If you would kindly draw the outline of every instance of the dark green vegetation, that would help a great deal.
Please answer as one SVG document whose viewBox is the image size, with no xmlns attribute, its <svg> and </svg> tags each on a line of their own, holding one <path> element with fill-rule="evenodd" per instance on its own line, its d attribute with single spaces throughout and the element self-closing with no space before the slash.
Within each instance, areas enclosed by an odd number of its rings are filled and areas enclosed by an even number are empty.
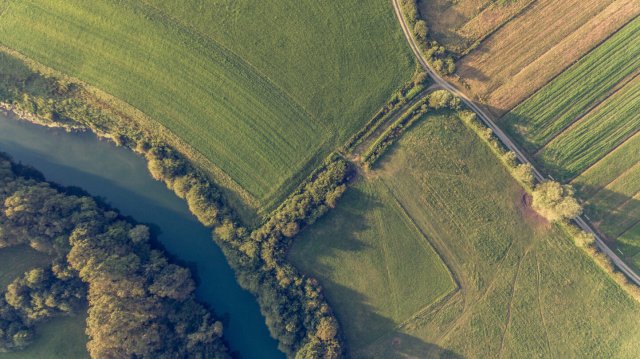
<svg viewBox="0 0 640 359">
<path fill-rule="evenodd" d="M 364 7 L 355 0 L 340 2 L 340 6 L 312 5 L 293 1 L 288 4 L 246 1 L 190 1 L 177 3 L 165 1 L 31 1 L 10 1 L 0 23 L 0 42 L 43 64 L 87 82 L 131 105 L 162 125 L 221 170 L 264 207 L 272 208 L 329 153 L 332 147 L 345 141 L 411 73 L 412 65 L 387 1 L 379 0 Z"/>
<path fill-rule="evenodd" d="M 253 232 L 243 225 L 217 187 L 211 183 L 205 174 L 195 168 L 186 158 L 163 142 L 161 137 L 142 129 L 134 122 L 127 121 L 127 117 L 109 107 L 102 107 L 79 84 L 66 82 L 34 72 L 12 57 L 5 55 L 9 60 L 5 77 L 6 89 L 0 94 L 20 110 L 37 114 L 37 121 L 68 128 L 85 127 L 141 153 L 146 159 L 153 177 L 163 182 L 180 197 L 185 199 L 191 212 L 205 225 L 215 229 L 214 239 L 222 249 L 242 286 L 256 296 L 272 336 L 280 341 L 280 350 L 290 355 L 323 355 L 329 358 L 337 356 L 342 352 L 336 323 L 316 281 L 302 276 L 286 261 L 285 256 L 291 237 L 307 224 L 312 223 L 334 205 L 344 190 L 349 173 L 346 162 L 335 155 L 331 156 L 285 201 Z"/>
<path fill-rule="evenodd" d="M 558 179 L 576 185 L 578 197 L 586 201 L 585 213 L 598 228 L 603 235 L 611 240 L 619 239 L 618 253 L 637 269 L 640 238 L 634 229 L 640 222 L 640 163 L 638 153 L 640 146 L 640 116 L 640 80 L 637 75 L 640 64 L 640 48 L 634 44 L 640 33 L 640 19 L 636 18 L 591 52 L 509 113 L 501 120 L 506 129 L 527 149 L 534 154 L 535 159 L 545 170 Z"/>
<path fill-rule="evenodd" d="M 343 325 L 348 345 L 354 349 L 363 347 L 391 331 L 395 327 L 453 291 L 456 286 L 449 272 L 429 243 L 406 215 L 381 181 L 373 180 L 369 182 L 361 182 L 349 189 L 338 207 L 297 239 L 290 258 L 295 265 L 306 272 L 323 279 L 323 284 L 329 300 L 333 305 L 339 320 Z"/>
<path fill-rule="evenodd" d="M 76 312 L 88 301 L 87 332 L 90 338 L 87 348 L 93 357 L 227 357 L 226 348 L 221 339 L 222 327 L 203 306 L 195 301 L 193 292 L 195 287 L 189 270 L 170 263 L 163 252 L 151 247 L 149 229 L 145 226 L 131 224 L 112 211 L 103 209 L 91 198 L 64 193 L 3 157 L 0 162 L 0 219 L 1 225 L 0 248 L 27 245 L 46 255 L 53 261 L 47 266 L 30 270 L 12 281 L 0 301 L 0 324 L 2 328 L 2 350 L 19 349 L 29 344 L 33 336 L 33 326 L 44 319 Z"/>
<path fill-rule="evenodd" d="M 488 146 L 452 114 L 426 115 L 393 146 L 389 153 L 381 158 L 379 168 L 359 187 L 382 183 L 441 256 L 460 284 L 461 290 L 411 319 L 402 323 L 369 345 L 348 347 L 354 357 L 493 357 L 538 357 L 631 358 L 639 355 L 636 339 L 640 326 L 634 318 L 640 315 L 640 306 L 623 290 L 582 250 L 575 246 L 563 227 L 549 224 L 528 206 L 529 198 Z M 342 266 L 347 266 L 351 257 L 357 262 L 372 252 L 366 247 L 346 248 L 345 243 L 324 236 L 313 243 L 294 247 L 293 257 L 319 263 L 331 263 L 338 260 L 326 255 L 352 250 Z M 329 290 L 339 275 L 342 293 L 363 290 L 357 286 L 363 282 L 358 273 L 327 265 L 318 271 L 319 280 L 327 286 L 329 300 L 339 314 L 342 303 L 332 298 Z M 340 231 L 330 215 L 310 228 L 310 233 Z M 358 305 L 363 312 L 382 316 L 391 323 L 390 313 L 377 313 L 364 298 Z M 358 222 L 350 221 L 343 229 L 348 234 Z M 348 191 L 344 205 L 357 198 Z M 375 224 L 363 219 L 360 225 L 366 228 Z M 360 198 L 362 202 L 351 205 L 360 209 L 367 200 Z M 367 259 L 371 262 L 377 257 L 371 256 Z M 307 250 L 297 253 L 299 247 Z"/>
<path fill-rule="evenodd" d="M 418 4 L 419 0 L 400 0 L 403 12 L 416 39 L 420 49 L 429 63 L 437 72 L 445 74 L 453 74 L 456 70 L 454 56 L 432 37 L 429 31 L 429 26 L 420 12 Z"/>
</svg>

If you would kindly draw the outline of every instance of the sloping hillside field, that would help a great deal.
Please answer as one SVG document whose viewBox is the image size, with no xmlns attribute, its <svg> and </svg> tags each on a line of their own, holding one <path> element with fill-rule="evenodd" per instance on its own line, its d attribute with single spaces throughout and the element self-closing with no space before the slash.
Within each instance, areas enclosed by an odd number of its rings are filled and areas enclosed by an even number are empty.
<svg viewBox="0 0 640 359">
<path fill-rule="evenodd" d="M 407 132 L 384 158 L 380 169 L 372 173 L 348 193 L 334 212 L 311 227 L 293 248 L 292 256 L 319 279 L 327 289 L 330 302 L 338 312 L 347 312 L 342 318 L 351 355 L 356 358 L 524 358 L 538 357 L 559 358 L 632 358 L 640 355 L 637 340 L 639 305 L 626 293 L 557 227 L 546 222 L 527 206 L 524 192 L 486 145 L 455 116 L 429 115 Z M 398 324 L 394 305 L 382 307 L 383 300 L 400 291 L 388 291 L 384 297 L 376 289 L 383 275 L 366 276 L 367 268 L 363 263 L 373 263 L 384 271 L 385 265 L 378 248 L 407 242 L 408 235 L 396 227 L 387 227 L 390 234 L 371 236 L 390 215 L 377 215 L 389 200 L 371 200 L 372 193 L 381 193 L 398 204 L 440 255 L 460 284 L 460 290 Z M 406 268 L 416 268 L 413 276 L 393 276 L 393 288 L 412 288 L 415 292 L 428 293 L 424 288 L 438 289 L 441 282 L 428 277 L 415 259 L 406 259 L 401 262 Z M 367 332 L 374 340 L 348 341 L 353 336 L 362 332 L 361 317 L 354 314 L 358 308 L 365 313 L 372 313 Z M 387 330 L 383 333 L 373 324 L 386 322 Z M 435 263 L 425 257 L 424 262 L 436 269 Z M 343 237 L 334 233 L 349 233 Z"/>
<path fill-rule="evenodd" d="M 207 2 L 119 1 L 10 0 L 0 20 L 0 43 L 46 65 L 87 82 L 136 107 L 189 144 L 264 204 L 280 197 L 315 165 L 337 143 L 344 140 L 373 114 L 382 101 L 412 74 L 411 61 L 393 18 L 390 4 L 381 0 L 363 8 L 354 1 L 341 2 L 341 6 L 310 6 L 297 2 L 288 3 L 211 1 Z M 327 24 L 310 27 L 304 25 L 309 18 Z M 348 22 L 349 32 L 342 27 Z"/>
</svg>

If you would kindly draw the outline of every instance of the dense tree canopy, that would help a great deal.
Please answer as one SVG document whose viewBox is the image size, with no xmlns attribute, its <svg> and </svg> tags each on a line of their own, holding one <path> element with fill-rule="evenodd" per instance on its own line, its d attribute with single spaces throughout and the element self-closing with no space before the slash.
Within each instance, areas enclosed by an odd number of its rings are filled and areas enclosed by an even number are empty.
<svg viewBox="0 0 640 359">
<path fill-rule="evenodd" d="M 227 358 L 228 354 L 222 339 L 222 327 L 205 307 L 195 301 L 195 284 L 189 270 L 169 262 L 165 254 L 150 245 L 150 233 L 148 227 L 133 224 L 111 211 L 103 209 L 90 197 L 66 194 L 42 181 L 17 175 L 15 166 L 4 157 L 0 157 L 0 247 L 26 244 L 55 258 L 50 267 L 33 269 L 11 283 L 0 300 L 0 350 L 12 350 L 24 347 L 33 337 L 33 326 L 37 321 L 56 315 L 68 314 L 88 303 L 87 332 L 90 338 L 88 349 L 93 358 Z"/>
</svg>

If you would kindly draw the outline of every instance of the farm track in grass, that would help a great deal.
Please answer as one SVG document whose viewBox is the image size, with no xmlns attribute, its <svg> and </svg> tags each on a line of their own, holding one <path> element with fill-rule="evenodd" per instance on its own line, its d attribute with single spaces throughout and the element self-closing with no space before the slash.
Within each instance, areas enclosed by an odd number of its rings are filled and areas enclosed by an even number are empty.
<svg viewBox="0 0 640 359">
<path fill-rule="evenodd" d="M 528 357 L 534 354 L 541 357 L 628 358 L 640 355 L 640 350 L 635 344 L 639 325 L 633 317 L 640 314 L 640 305 L 634 301 L 557 227 L 548 224 L 527 207 L 520 187 L 481 140 L 454 115 L 425 115 L 383 157 L 371 176 L 360 178 L 367 184 L 382 182 L 453 270 L 461 285 L 461 290 L 433 308 L 418 314 L 357 351 L 354 358 L 450 357 L 455 358 L 498 357 L 502 347 L 503 357 Z M 337 230 L 321 220 L 309 229 L 326 235 L 313 237 L 315 244 L 307 243 L 307 247 L 332 247 L 337 252 L 344 249 L 345 240 L 335 240 L 327 231 Z M 362 281 L 355 272 L 343 268 L 347 264 L 317 274 L 317 278 L 324 284 L 340 273 L 340 280 L 350 286 Z M 375 226 L 371 220 L 349 221 L 350 228 L 357 222 L 364 228 Z M 299 259 L 309 261 L 319 254 L 307 250 Z M 343 259 L 351 266 L 357 266 L 351 255 Z M 336 257 L 326 251 L 324 257 L 328 261 Z M 377 209 L 362 203 L 370 212 Z M 340 202 L 337 209 L 349 204 Z"/>
<path fill-rule="evenodd" d="M 543 144 L 563 129 L 576 118 L 583 114 L 595 102 L 604 96 L 623 79 L 636 72 L 640 66 L 640 47 L 634 46 L 635 42 L 640 36 L 640 17 L 630 23 L 609 39 L 524 102 L 503 117 L 500 122 L 504 128 L 530 151 L 536 151 Z"/>
<path fill-rule="evenodd" d="M 603 102 L 548 143 L 536 156 L 555 177 L 562 179 L 573 178 L 638 132 L 640 128 L 640 77 L 636 77 L 633 81 Z"/>
<path fill-rule="evenodd" d="M 443 262 L 427 240 L 404 213 L 381 181 L 373 179 L 369 181 L 361 181 L 347 191 L 339 206 L 306 231 L 296 241 L 290 255 L 294 264 L 306 272 L 322 278 L 323 287 L 345 331 L 350 350 L 354 353 L 389 332 L 419 311 L 446 296 L 457 288 L 454 281 Z"/>
<path fill-rule="evenodd" d="M 149 1 L 48 1 L 11 1 L 0 25 L 0 42 L 43 64 L 87 82 L 132 105 L 163 125 L 196 149 L 267 207 L 276 203 L 329 152 L 334 145 L 343 141 L 367 119 L 383 101 L 412 74 L 412 62 L 405 45 L 397 40 L 402 36 L 397 29 L 388 3 L 380 0 L 366 9 L 365 13 L 352 11 L 357 5 L 352 1 L 345 2 L 339 10 L 333 7 L 308 7 L 299 3 L 285 4 L 211 1 L 207 6 L 197 1 L 181 3 L 177 11 L 175 2 Z M 271 21 L 262 28 L 256 25 L 266 23 L 265 18 L 280 24 L 273 27 Z M 343 31 L 344 22 L 349 22 L 351 31 Z M 275 19 L 287 13 L 287 20 Z M 272 39 L 279 44 L 268 43 L 265 39 Z M 329 24 L 322 24 L 326 20 L 336 20 Z M 311 17 L 316 23 L 304 22 Z M 317 40 L 331 38 L 331 42 Z"/>
<path fill-rule="evenodd" d="M 640 8 L 635 0 L 568 0 L 564 1 L 548 0 L 538 0 L 487 38 L 476 48 L 458 62 L 457 73 L 469 88 L 469 92 L 485 102 L 494 114 L 501 115 L 508 111 L 548 82 L 639 14 Z"/>
</svg>

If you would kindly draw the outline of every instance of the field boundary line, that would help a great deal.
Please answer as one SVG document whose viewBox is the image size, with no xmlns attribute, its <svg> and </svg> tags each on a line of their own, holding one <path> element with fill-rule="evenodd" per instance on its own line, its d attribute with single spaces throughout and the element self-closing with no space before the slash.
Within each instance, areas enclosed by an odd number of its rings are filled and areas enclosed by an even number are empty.
<svg viewBox="0 0 640 359">
<path fill-rule="evenodd" d="M 594 45 L 590 50 L 586 52 L 581 56 L 577 58 L 570 64 L 562 69 L 555 75 L 549 78 L 546 83 L 538 88 L 525 98 L 519 101 L 517 105 L 508 110 L 501 116 L 497 120 L 498 123 L 502 122 L 502 119 L 512 111 L 519 106 L 530 99 L 539 92 L 571 68 L 580 62 L 590 54 L 592 53 L 603 44 L 617 34 L 624 28 L 632 22 L 639 18 L 640 18 L 640 14 L 635 16 L 619 26 L 619 28 Z"/>
<path fill-rule="evenodd" d="M 516 292 L 516 287 L 523 263 L 525 259 L 529 253 L 529 250 L 526 250 L 518 262 L 518 266 L 512 282 L 510 294 L 510 298 L 509 305 L 507 308 L 507 321 L 506 321 L 502 336 L 500 350 L 498 353 L 498 358 L 502 358 L 504 348 L 505 340 L 507 333 L 511 324 L 511 314 L 514 300 Z"/>
<path fill-rule="evenodd" d="M 626 169 L 619 175 L 609 182 L 602 186 L 588 198 L 586 200 L 587 204 L 591 202 L 591 199 L 604 190 L 610 185 L 616 182 L 621 178 L 633 170 L 640 166 L 640 161 L 634 164 Z M 636 192 L 635 196 L 638 192 Z"/>
<path fill-rule="evenodd" d="M 640 132 L 640 128 L 624 138 L 607 152 L 598 157 L 594 160 L 593 164 L 589 166 L 584 170 L 569 178 L 564 182 L 569 183 L 570 183 L 592 166 L 596 164 L 606 157 L 611 153 L 619 148 L 626 143 L 632 138 L 636 136 Z"/>
<path fill-rule="evenodd" d="M 424 240 L 430 249 L 434 251 L 445 266 L 450 276 L 454 283 L 455 287 L 452 291 L 455 291 L 461 287 L 459 281 L 457 277 L 453 272 L 449 265 L 440 252 L 431 242 L 427 236 L 417 224 L 413 217 L 411 216 L 384 180 L 379 180 L 383 185 L 391 197 L 394 201 L 395 205 L 399 208 L 404 216 L 408 219 L 410 223 L 417 232 Z M 422 244 L 424 247 L 425 243 Z"/>
<path fill-rule="evenodd" d="M 535 257 L 536 264 L 537 270 L 537 291 L 538 307 L 543 327 L 545 332 L 545 336 L 547 347 L 548 354 L 551 355 L 551 349 L 548 330 L 545 317 L 542 308 L 542 302 L 540 290 L 541 286 L 541 281 L 540 262 L 538 258 L 538 254 L 536 250 L 534 253 Z"/>
<path fill-rule="evenodd" d="M 632 229 L 637 225 L 640 224 L 640 219 L 639 219 L 627 228 L 624 229 L 618 236 L 618 238 L 624 235 Z"/>
<path fill-rule="evenodd" d="M 531 1 L 517 12 L 513 14 L 506 19 L 500 24 L 475 41 L 461 53 L 459 58 L 456 60 L 460 60 L 475 50 L 487 39 L 493 35 L 502 28 L 517 17 L 521 16 L 524 12 L 529 10 L 536 1 L 537 0 L 529 0 Z M 477 16 L 485 10 L 489 5 L 483 9 Z M 466 22 L 464 25 L 459 28 L 463 27 L 471 21 Z M 456 29 L 456 33 L 457 31 L 460 29 Z"/>
<path fill-rule="evenodd" d="M 584 170 L 570 181 L 568 182 L 573 182 L 580 176 L 587 173 L 589 171 L 596 167 L 600 162 L 611 155 L 623 145 L 623 144 L 628 142 L 636 136 L 640 136 L 640 131 L 628 138 L 624 143 L 608 152 L 608 153 L 597 161 L 595 162 Z M 606 184 L 607 185 L 614 181 L 618 178 L 616 177 L 615 179 L 611 181 Z"/>
<path fill-rule="evenodd" d="M 462 92 L 456 87 L 445 80 L 437 73 L 425 59 L 419 48 L 402 12 L 401 8 L 397 0 L 391 0 L 393 4 L 396 15 L 408 43 L 419 63 L 427 72 L 431 78 L 455 95 L 476 114 L 485 125 L 493 131 L 503 145 L 516 154 L 516 158 L 522 162 L 532 164 L 532 171 L 536 180 L 543 181 L 545 177 L 533 164 L 528 157 L 480 107 L 472 101 Z M 592 233 L 595 238 L 595 244 L 631 281 L 640 287 L 640 276 L 615 253 L 602 239 L 596 230 L 580 216 L 573 220 L 580 229 Z M 634 21 L 637 17 L 629 21 Z"/>
<path fill-rule="evenodd" d="M 265 80 L 282 94 L 284 95 L 286 99 L 299 108 L 315 123 L 319 124 L 325 129 L 330 129 L 326 124 L 319 120 L 314 116 L 303 106 L 295 100 L 293 98 L 290 94 L 275 83 L 270 77 L 263 73 L 253 64 L 235 52 L 218 42 L 218 41 L 187 24 L 168 14 L 161 9 L 151 4 L 146 0 L 140 0 L 141 3 L 148 8 L 152 9 L 157 12 L 159 16 L 164 18 L 176 25 L 182 28 L 187 32 L 192 34 L 203 40 L 210 41 L 225 51 L 226 51 L 246 64 L 252 69 L 257 76 Z"/>
<path fill-rule="evenodd" d="M 538 149 L 533 154 L 534 157 L 538 156 L 541 151 L 542 151 L 554 140 L 559 137 L 573 126 L 579 123 L 584 119 L 591 115 L 605 105 L 606 105 L 607 100 L 612 99 L 616 95 L 624 90 L 628 90 L 627 86 L 632 84 L 632 82 L 640 76 L 640 70 L 637 70 L 626 77 L 609 89 L 605 95 L 600 98 L 595 100 L 590 106 L 564 126 L 556 133 L 548 139 L 539 145 Z M 555 119 L 563 115 L 560 113 Z M 568 109 L 562 112 L 570 111 Z"/>
</svg>

